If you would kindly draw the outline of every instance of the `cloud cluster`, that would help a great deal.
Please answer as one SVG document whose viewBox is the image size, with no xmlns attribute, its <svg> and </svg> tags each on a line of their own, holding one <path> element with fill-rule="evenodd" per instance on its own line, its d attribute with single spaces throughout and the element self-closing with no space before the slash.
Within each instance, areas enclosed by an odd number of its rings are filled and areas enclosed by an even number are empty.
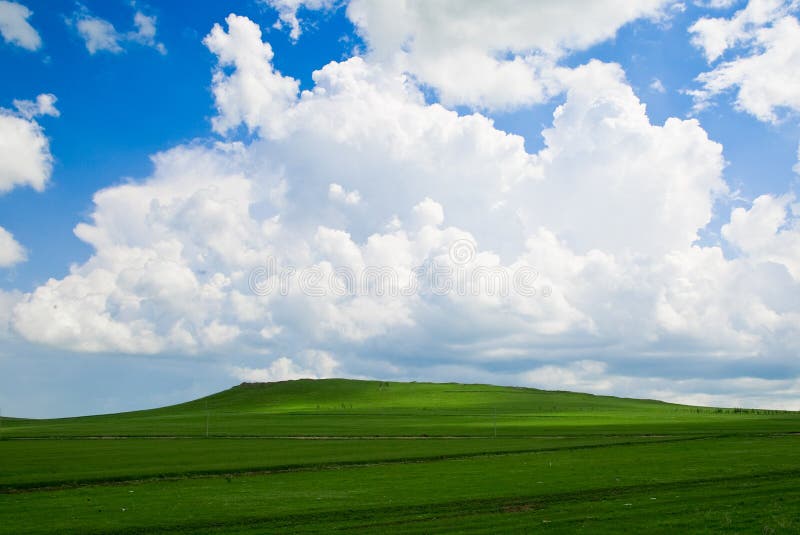
<svg viewBox="0 0 800 535">
<path fill-rule="evenodd" d="M 68 22 L 73 26 L 84 41 L 88 52 L 93 55 L 103 51 L 118 55 L 125 50 L 124 45 L 128 43 L 135 43 L 156 49 L 160 54 L 166 54 L 167 50 L 164 44 L 156 40 L 156 16 L 145 15 L 142 11 L 136 10 L 133 20 L 134 29 L 125 33 L 119 32 L 111 22 L 91 14 L 89 10 L 82 6 Z"/>
<path fill-rule="evenodd" d="M 640 377 L 611 372 L 605 363 L 585 359 L 565 366 L 549 365 L 533 369 L 523 374 L 527 385 L 545 388 L 555 384 L 565 389 L 600 394 L 653 399 L 695 405 L 725 407 L 745 407 L 749 406 L 785 410 L 799 410 L 800 404 L 797 399 L 800 394 L 800 381 L 793 379 L 726 378 L 702 379 L 666 379 L 655 377 Z"/>
<path fill-rule="evenodd" d="M 787 16 L 791 9 L 791 5 L 783 0 L 751 0 L 745 8 L 736 12 L 730 19 L 704 17 L 695 22 L 689 29 L 693 44 L 701 49 L 709 63 L 715 61 L 729 49 L 752 40 L 758 31 L 778 19 Z"/>
<path fill-rule="evenodd" d="M 15 112 L 0 107 L 0 196 L 16 187 L 31 187 L 37 191 L 43 191 L 51 175 L 53 159 L 49 147 L 49 142 L 42 128 L 33 118 L 40 116 L 60 116 L 55 106 L 56 98 L 53 94 L 39 94 L 35 101 L 25 100 L 14 100 Z M 10 267 L 26 260 L 27 256 L 25 250 L 4 227 L 0 227 L 0 268 Z"/>
<path fill-rule="evenodd" d="M 586 3 L 582 2 L 505 0 L 490 5 L 474 1 L 458 4 L 417 0 L 398 2 L 378 2 L 354 0 L 347 4 L 347 15 L 368 45 L 370 61 L 384 63 L 408 73 L 421 83 L 435 90 L 444 105 L 466 105 L 484 109 L 503 109 L 544 102 L 562 90 L 552 71 L 558 61 L 571 52 L 584 49 L 614 36 L 619 28 L 637 19 L 663 17 L 672 0 L 644 0 L 636 2 L 621 0 L 605 0 Z M 278 10 L 280 21 L 291 28 L 291 37 L 296 40 L 300 34 L 297 12 L 301 6 L 307 9 L 330 9 L 334 3 L 329 0 L 268 0 Z"/>
<path fill-rule="evenodd" d="M 586 3 L 551 0 L 535 2 L 507 0 L 499 4 L 465 3 L 454 9 L 448 3 L 419 1 L 388 3 L 355 0 L 348 5 L 348 15 L 365 39 L 376 58 L 399 63 L 419 81 L 435 89 L 445 105 L 463 104 L 488 109 L 502 109 L 546 101 L 561 90 L 552 73 L 553 65 L 565 55 L 613 37 L 620 27 L 639 18 L 659 18 L 670 1 L 646 0 L 638 2 L 607 0 Z"/>
<path fill-rule="evenodd" d="M 401 8 L 355 2 L 347 8 L 373 47 L 369 55 L 332 62 L 313 73 L 313 88 L 300 92 L 298 81 L 277 71 L 257 23 L 232 14 L 203 40 L 218 61 L 211 82 L 217 113 L 212 126 L 224 141 L 198 141 L 156 154 L 152 176 L 96 192 L 90 221 L 76 226 L 75 234 L 94 249 L 91 258 L 18 299 L 9 322 L 26 339 L 73 351 L 158 354 L 248 355 L 266 362 L 266 367 L 236 365 L 229 370 L 242 381 L 332 375 L 483 380 L 690 400 L 731 398 L 693 375 L 691 359 L 716 364 L 730 385 L 747 384 L 753 400 L 776 383 L 748 377 L 758 362 L 792 370 L 800 344 L 800 228 L 793 197 L 765 196 L 732 212 L 720 238 L 739 254 L 726 257 L 721 245 L 700 245 L 698 237 L 728 194 L 722 150 L 695 120 L 672 118 L 654 125 L 619 65 L 592 61 L 574 68 L 552 65 L 547 74 L 565 94 L 536 154 L 527 152 L 524 138 L 503 131 L 481 113 L 461 114 L 425 98 L 425 65 L 475 42 L 476 52 L 503 66 L 496 52 L 539 50 L 554 55 L 608 38 L 625 20 L 657 14 L 663 3 L 607 3 L 600 25 L 588 22 L 594 7 L 565 23 L 561 3 L 536 4 L 550 16 L 548 25 L 521 8 L 542 32 L 523 32 L 512 20 L 471 7 L 446 24 L 434 4 L 408 2 L 398 14 L 380 11 Z M 441 293 L 424 284 L 404 295 L 384 292 L 393 275 L 405 281 L 431 266 L 465 274 L 465 288 Z M 492 274 L 519 272 L 522 267 L 534 269 L 532 293 L 490 291 Z M 341 273 L 374 273 L 366 292 L 309 291 L 319 281 L 347 283 Z M 681 363 L 678 379 L 654 376 L 664 362 Z M 254 269 L 270 284 L 273 291 L 253 291 Z M 478 100 L 497 93 L 465 80 Z M 797 389 L 797 383 L 780 384 L 780 404 Z M 406 56 L 402 62 L 381 58 L 387 52 Z M 250 132 L 246 142 L 236 140 L 242 126 Z M 517 102 L 503 95 L 493 103 Z"/>
<path fill-rule="evenodd" d="M 38 33 L 28 21 L 33 12 L 24 5 L 18 3 L 5 0 L 0 0 L 0 32 L 5 42 L 18 46 L 31 51 L 35 51 L 41 47 L 42 43 L 41 39 Z"/>
<path fill-rule="evenodd" d="M 58 98 L 52 94 L 39 94 L 35 100 L 16 99 L 12 102 L 19 114 L 26 119 L 31 119 L 40 116 L 60 117 L 60 111 L 54 106 Z"/>
<path fill-rule="evenodd" d="M 730 19 L 720 18 L 701 18 L 690 28 L 693 43 L 702 49 L 710 64 L 716 62 L 731 50 L 738 52 L 735 57 L 716 64 L 713 69 L 698 76 L 697 80 L 703 87 L 690 93 L 694 95 L 697 109 L 705 108 L 715 96 L 736 89 L 735 103 L 737 107 L 762 121 L 775 122 L 779 119 L 779 110 L 784 109 L 800 112 L 800 75 L 796 66 L 800 60 L 800 23 L 795 15 L 800 7 L 800 2 L 779 0 L 751 0 L 745 8 L 735 13 Z"/>
<path fill-rule="evenodd" d="M 16 113 L 0 107 L 0 195 L 18 186 L 28 186 L 38 191 L 42 191 L 48 182 L 52 168 L 52 157 L 49 147 L 49 142 L 42 128 L 33 118 L 43 115 L 58 116 L 58 111 L 54 105 L 56 98 L 50 94 L 42 94 L 37 97 L 36 101 L 15 100 L 14 105 L 18 109 Z"/>
</svg>

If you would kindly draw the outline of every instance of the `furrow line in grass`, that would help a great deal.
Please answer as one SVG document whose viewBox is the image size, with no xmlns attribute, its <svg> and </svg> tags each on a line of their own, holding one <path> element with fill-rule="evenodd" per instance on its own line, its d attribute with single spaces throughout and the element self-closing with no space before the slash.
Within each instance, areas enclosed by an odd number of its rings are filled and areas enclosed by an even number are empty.
<svg viewBox="0 0 800 535">
<path fill-rule="evenodd" d="M 60 440 L 190 440 L 203 439 L 226 440 L 256 439 L 271 440 L 474 440 L 492 440 L 499 437 L 504 440 L 547 439 L 612 438 L 696 438 L 763 437 L 800 436 L 800 431 L 780 431 L 778 432 L 756 432 L 702 433 L 595 433 L 550 435 L 546 434 L 524 435 L 499 435 L 495 437 L 488 435 L 298 435 L 225 435 L 221 434 L 171 435 L 76 435 L 8 436 L 0 437 L 0 441 L 37 441 Z"/>
<path fill-rule="evenodd" d="M 350 460 L 321 463 L 299 463 L 262 467 L 251 467 L 239 469 L 214 469 L 167 473 L 145 477 L 134 477 L 126 476 L 84 479 L 76 481 L 72 480 L 61 480 L 45 482 L 0 485 L 0 494 L 12 494 L 74 489 L 75 488 L 101 486 L 116 486 L 128 484 L 137 484 L 158 481 L 173 481 L 187 479 L 237 477 L 278 474 L 278 473 L 322 471 L 399 464 L 415 464 L 463 459 L 480 458 L 593 449 L 682 442 L 717 438 L 712 436 L 693 436 L 661 440 L 633 441 L 522 449 L 503 450 L 483 452 L 473 452 L 380 459 L 367 461 L 361 460 Z"/>
<path fill-rule="evenodd" d="M 431 440 L 492 440 L 499 437 L 504 440 L 519 439 L 564 439 L 587 438 L 660 438 L 698 436 L 711 436 L 706 433 L 677 433 L 673 434 L 655 433 L 606 434 L 575 434 L 553 435 L 542 434 L 530 435 L 502 435 L 495 437 L 491 435 L 341 435 L 229 435 L 213 433 L 209 435 L 202 434 L 192 435 L 74 435 L 8 436 L 0 438 L 0 441 L 31 441 L 110 440 L 188 440 L 205 439 L 230 440 L 255 439 L 270 440 Z M 753 436 L 763 436 L 794 433 L 754 433 Z M 742 434 L 732 434 L 729 436 L 747 436 Z"/>
</svg>

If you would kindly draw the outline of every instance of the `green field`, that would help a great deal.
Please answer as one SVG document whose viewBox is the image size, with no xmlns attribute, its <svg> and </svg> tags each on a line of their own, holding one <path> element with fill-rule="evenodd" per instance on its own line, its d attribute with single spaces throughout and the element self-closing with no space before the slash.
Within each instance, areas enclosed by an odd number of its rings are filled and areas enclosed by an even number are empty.
<svg viewBox="0 0 800 535">
<path fill-rule="evenodd" d="M 49 420 L 3 419 L 0 431 L 0 533 L 129 533 L 400 532 L 405 533 L 472 532 L 800 533 L 800 413 L 701 408 L 659 402 L 495 386 L 336 380 L 302 380 L 267 384 L 245 384 L 200 400 L 161 409 L 118 414 Z"/>
</svg>

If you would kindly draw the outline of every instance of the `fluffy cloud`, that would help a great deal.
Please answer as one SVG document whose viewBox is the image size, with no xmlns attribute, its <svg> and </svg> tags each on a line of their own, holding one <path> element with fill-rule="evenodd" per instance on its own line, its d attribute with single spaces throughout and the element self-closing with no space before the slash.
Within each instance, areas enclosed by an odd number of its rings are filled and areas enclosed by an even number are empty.
<svg viewBox="0 0 800 535">
<path fill-rule="evenodd" d="M 148 183 L 108 189 L 97 193 L 93 225 L 81 224 L 74 231 L 98 251 L 89 262 L 73 269 L 65 279 L 49 281 L 27 297 L 27 304 L 17 307 L 16 324 L 21 334 L 31 337 L 41 328 L 44 342 L 86 351 L 106 350 L 137 353 L 155 353 L 170 347 L 191 351 L 200 344 L 208 348 L 223 347 L 238 336 L 239 327 L 220 321 L 222 306 L 230 305 L 231 278 L 242 279 L 246 275 L 239 266 L 257 263 L 259 256 L 240 248 L 250 233 L 257 244 L 261 233 L 247 214 L 251 184 L 229 168 L 235 164 L 235 147 L 227 147 L 212 151 L 180 148 L 156 158 L 157 174 Z M 202 273 L 214 264 L 222 271 Z M 206 169 L 194 168 L 193 161 Z M 49 325 L 43 314 L 53 320 Z M 120 209 L 128 214 L 121 218 Z"/>
<path fill-rule="evenodd" d="M 39 115 L 59 115 L 54 106 L 55 97 L 51 95 L 38 95 L 36 102 L 15 100 L 15 106 L 21 111 L 18 115 L 0 107 L 0 195 L 17 186 L 29 186 L 38 191 L 42 191 L 48 182 L 51 172 L 53 159 L 49 149 L 49 142 L 42 128 L 32 117 Z"/>
<path fill-rule="evenodd" d="M 214 130 L 223 134 L 242 123 L 252 130 L 260 127 L 264 134 L 281 131 L 282 125 L 280 120 L 271 121 L 271 117 L 282 117 L 282 111 L 294 101 L 299 90 L 299 82 L 275 71 L 272 66 L 273 51 L 269 43 L 261 41 L 261 29 L 247 18 L 231 14 L 226 19 L 229 31 L 225 32 L 219 24 L 215 24 L 210 34 L 204 39 L 204 44 L 218 57 L 218 66 L 213 78 L 213 90 L 219 114 L 213 121 Z M 235 66 L 235 73 L 229 76 L 224 69 Z"/>
<path fill-rule="evenodd" d="M 316 379 L 333 377 L 339 363 L 327 353 L 322 351 L 307 351 L 298 356 L 298 361 L 285 357 L 281 357 L 275 360 L 266 368 L 231 367 L 230 372 L 233 377 L 245 382 L 268 382 L 292 380 L 307 378 Z"/>
<path fill-rule="evenodd" d="M 725 238 L 748 256 L 757 258 L 763 261 L 776 263 L 784 266 L 796 281 L 800 281 L 800 215 L 792 194 L 779 197 L 764 194 L 755 200 L 750 209 L 736 208 L 731 215 L 731 222 L 722 227 L 722 233 Z"/>
<path fill-rule="evenodd" d="M 504 108 L 545 101 L 558 91 L 557 81 L 551 78 L 553 63 L 571 51 L 581 50 L 613 36 L 620 27 L 641 17 L 662 17 L 664 8 L 672 2 L 664 0 L 647 0 L 636 2 L 621 0 L 605 0 L 586 3 L 551 0 L 532 2 L 508 0 L 490 5 L 472 1 L 454 6 L 445 2 L 410 1 L 406 2 L 376 2 L 353 0 L 348 4 L 347 13 L 367 42 L 376 60 L 398 63 L 420 81 L 436 89 L 444 104 L 464 104 L 487 108 Z"/>
<path fill-rule="evenodd" d="M 39 34 L 30 24 L 27 19 L 33 14 L 25 5 L 14 2 L 4 0 L 0 0 L 0 31 L 6 43 L 10 43 L 32 51 L 39 49 L 42 43 Z"/>
<path fill-rule="evenodd" d="M 745 9 L 738 12 L 730 19 L 718 18 L 702 18 L 689 29 L 693 34 L 693 42 L 703 50 L 709 62 L 717 61 L 728 49 L 743 52 L 732 59 L 720 63 L 711 70 L 698 76 L 697 80 L 702 85 L 701 89 L 689 92 L 695 96 L 697 109 L 703 109 L 714 96 L 736 89 L 735 103 L 738 108 L 751 114 L 763 121 L 775 122 L 778 118 L 777 109 L 800 110 L 800 76 L 795 67 L 800 59 L 800 23 L 791 13 L 795 12 L 800 4 L 775 0 L 751 0 Z"/>
<path fill-rule="evenodd" d="M 121 33 L 108 21 L 93 15 L 85 8 L 81 8 L 68 23 L 74 26 L 84 41 L 87 49 L 92 55 L 102 51 L 117 54 L 123 52 L 125 43 L 132 42 L 156 49 L 160 54 L 166 54 L 166 47 L 156 40 L 156 17 L 146 15 L 140 11 L 135 12 L 133 21 L 135 29 L 125 33 Z"/>
<path fill-rule="evenodd" d="M 232 14 L 203 41 L 218 58 L 212 85 L 218 114 L 212 126 L 227 142 L 197 142 L 157 154 L 152 176 L 97 192 L 90 220 L 74 230 L 94 250 L 90 259 L 20 298 L 10 319 L 16 332 L 27 339 L 64 349 L 96 352 L 258 355 L 268 368 L 234 368 L 230 372 L 242 380 L 338 374 L 436 378 L 441 369 L 461 379 L 474 372 L 490 378 L 493 365 L 513 370 L 501 381 L 614 391 L 636 382 L 616 369 L 627 363 L 646 369 L 651 361 L 702 357 L 725 363 L 773 362 L 789 367 L 800 346 L 800 288 L 796 275 L 798 230 L 788 197 L 770 198 L 733 212 L 722 237 L 742 254 L 726 258 L 721 247 L 698 245 L 698 233 L 710 222 L 717 198 L 727 196 L 721 145 L 710 140 L 697 121 L 672 118 L 654 125 L 618 65 L 593 61 L 576 68 L 554 67 L 551 74 L 566 91 L 538 152 L 529 154 L 521 137 L 503 132 L 481 114 L 462 115 L 426 100 L 417 80 L 403 69 L 367 56 L 330 63 L 313 74 L 313 88 L 300 92 L 298 82 L 274 69 L 272 50 L 253 21 Z M 697 383 L 668 391 L 667 378 L 648 387 L 672 399 L 694 395 L 709 385 Z M 440 268 L 454 276 L 445 292 L 429 274 Z M 242 124 L 255 135 L 246 143 L 234 141 Z"/>
<path fill-rule="evenodd" d="M 58 98 L 52 94 L 41 94 L 36 97 L 35 101 L 16 99 L 12 102 L 19 114 L 26 119 L 31 119 L 38 116 L 46 116 L 59 117 L 61 112 L 54 106 Z"/>
<path fill-rule="evenodd" d="M 94 54 L 100 51 L 107 51 L 113 53 L 119 53 L 123 50 L 119 43 L 119 37 L 117 31 L 111 23 L 103 19 L 86 15 L 82 15 L 75 20 L 75 26 L 81 37 L 84 39 L 86 47 L 90 54 Z"/>
<path fill-rule="evenodd" d="M 0 227 L 0 268 L 7 268 L 26 260 L 26 253 L 24 249 L 14 238 L 12 234 L 2 227 Z"/>
<path fill-rule="evenodd" d="M 723 162 L 721 145 L 713 142 L 695 120 L 668 119 L 663 126 L 651 125 L 642 104 L 625 81 L 623 72 L 617 66 L 592 62 L 562 76 L 568 88 L 567 102 L 555 110 L 553 127 L 543 132 L 546 148 L 538 154 L 542 172 L 548 179 L 532 186 L 523 198 L 531 208 L 531 227 L 545 226 L 554 231 L 578 251 L 598 249 L 615 253 L 663 253 L 688 246 L 697 239 L 697 231 L 710 222 L 714 199 L 728 191 L 722 177 Z M 569 203 L 554 203 L 554 199 L 570 199 Z"/>
</svg>

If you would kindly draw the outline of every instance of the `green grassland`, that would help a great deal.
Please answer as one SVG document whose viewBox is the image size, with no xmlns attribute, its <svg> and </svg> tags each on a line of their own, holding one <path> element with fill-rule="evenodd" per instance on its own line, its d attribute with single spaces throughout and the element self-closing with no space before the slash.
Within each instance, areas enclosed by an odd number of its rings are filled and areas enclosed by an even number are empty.
<svg viewBox="0 0 800 535">
<path fill-rule="evenodd" d="M 511 532 L 800 533 L 800 413 L 701 408 L 659 402 L 495 386 L 336 380 L 304 380 L 265 384 L 245 384 L 200 400 L 155 410 L 52 420 L 3 419 L 0 431 L 0 533 L 226 533 L 403 532 Z"/>
</svg>

